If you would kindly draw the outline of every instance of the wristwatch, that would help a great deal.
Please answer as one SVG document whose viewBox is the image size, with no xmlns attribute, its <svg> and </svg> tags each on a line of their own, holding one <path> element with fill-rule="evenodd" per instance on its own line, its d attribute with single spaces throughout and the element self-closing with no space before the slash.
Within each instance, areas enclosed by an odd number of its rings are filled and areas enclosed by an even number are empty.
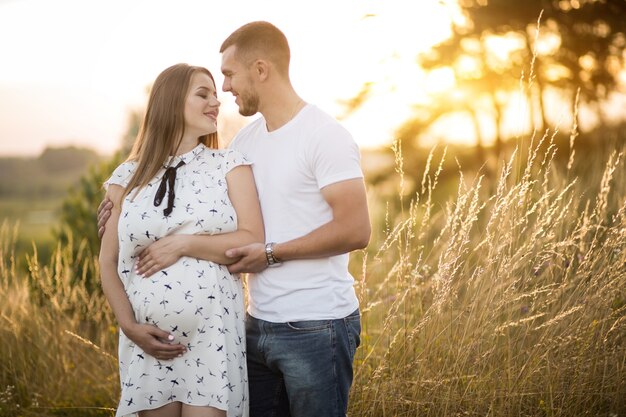
<svg viewBox="0 0 626 417">
<path fill-rule="evenodd" d="M 268 267 L 269 266 L 277 266 L 281 264 L 281 260 L 277 258 L 274 254 L 273 250 L 274 246 L 277 243 L 273 242 L 270 242 L 265 244 L 265 253 Z"/>
</svg>

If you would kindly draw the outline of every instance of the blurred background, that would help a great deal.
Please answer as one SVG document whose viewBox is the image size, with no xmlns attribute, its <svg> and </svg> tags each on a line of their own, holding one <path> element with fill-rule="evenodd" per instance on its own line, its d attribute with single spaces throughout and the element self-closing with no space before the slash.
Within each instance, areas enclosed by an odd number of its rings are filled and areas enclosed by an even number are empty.
<svg viewBox="0 0 626 417">
<path fill-rule="evenodd" d="M 252 20 L 269 20 L 285 32 L 292 48 L 291 77 L 298 94 L 338 118 L 352 133 L 361 148 L 373 231 L 369 248 L 352 253 L 350 267 L 361 306 L 362 326 L 349 412 L 353 416 L 626 416 L 626 0 L 318 0 L 314 2 L 231 0 L 221 2 L 204 0 L 0 0 L 0 416 L 112 416 L 118 398 L 117 325 L 100 288 L 95 212 L 103 194 L 102 183 L 127 154 L 135 139 L 151 83 L 164 68 L 179 62 L 208 67 L 221 86 L 219 45 L 233 30 Z M 249 120 L 238 115 L 231 95 L 221 94 L 220 136 L 224 147 Z"/>
<path fill-rule="evenodd" d="M 362 148 L 365 167 L 373 184 L 384 180 L 392 166 L 391 145 L 401 140 L 408 176 L 418 178 L 424 152 L 436 144 L 448 144 L 472 152 L 466 168 L 476 165 L 494 168 L 501 152 L 514 140 L 552 126 L 567 135 L 575 124 L 582 136 L 602 129 L 603 139 L 623 136 L 618 130 L 626 115 L 626 72 L 624 65 L 626 14 L 623 1 L 541 0 L 520 2 L 451 0 L 398 1 L 320 1 L 302 4 L 284 0 L 211 2 L 191 0 L 169 1 L 0 0 L 0 218 L 21 222 L 19 248 L 26 248 L 34 238 L 45 252 L 54 239 L 53 227 L 62 219 L 61 205 L 70 188 L 95 162 L 109 160 L 118 152 L 126 153 L 135 137 L 151 81 L 166 67 L 180 61 L 208 67 L 221 85 L 219 46 L 224 38 L 240 25 L 252 20 L 269 20 L 285 31 L 292 48 L 291 73 L 295 87 L 305 99 L 327 110 L 345 124 Z M 221 137 L 225 145 L 248 120 L 238 115 L 231 95 L 222 94 Z"/>
<path fill-rule="evenodd" d="M 426 1 L 414 10 L 399 1 L 386 3 L 357 1 L 335 2 L 326 0 L 303 4 L 282 0 L 259 2 L 240 0 L 225 2 L 186 0 L 178 2 L 159 1 L 1 0 L 0 6 L 0 218 L 21 222 L 17 249 L 29 248 L 33 238 L 46 255 L 55 235 L 52 231 L 61 218 L 60 207 L 70 188 L 97 161 L 109 160 L 117 151 L 126 152 L 135 138 L 150 84 L 164 68 L 179 62 L 206 66 L 212 71 L 220 89 L 222 81 L 219 48 L 223 40 L 239 26 L 253 20 L 270 20 L 286 33 L 292 48 L 292 76 L 294 85 L 304 98 L 342 119 L 364 149 L 390 146 L 397 126 L 410 117 L 410 102 L 425 95 L 424 73 L 415 61 L 416 53 L 451 35 L 451 17 L 458 12 L 458 6 Z M 221 94 L 220 134 L 225 146 L 239 128 L 249 122 L 239 115 L 230 94 Z M 376 94 L 361 92 L 376 85 Z"/>
</svg>

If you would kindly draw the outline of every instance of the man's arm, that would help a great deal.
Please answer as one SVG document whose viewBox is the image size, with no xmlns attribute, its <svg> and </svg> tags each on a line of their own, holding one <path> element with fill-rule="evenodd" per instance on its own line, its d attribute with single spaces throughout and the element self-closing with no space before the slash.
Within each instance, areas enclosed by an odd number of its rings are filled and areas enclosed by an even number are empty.
<svg viewBox="0 0 626 417">
<path fill-rule="evenodd" d="M 137 274 L 147 277 L 170 266 L 183 256 L 206 260 L 221 264 L 231 264 L 238 259 L 224 255 L 227 249 L 257 242 L 264 242 L 264 229 L 260 206 L 251 166 L 241 165 L 228 172 L 226 179 L 228 187 L 228 195 L 236 214 L 237 220 L 237 230 L 233 232 L 211 235 L 172 235 L 164 237 L 153 243 L 140 253 L 136 265 Z"/>
<path fill-rule="evenodd" d="M 277 242 L 273 249 L 275 257 L 283 261 L 299 259 L 311 259 L 332 256 L 345 253 L 366 247 L 369 242 L 371 232 L 365 187 L 362 178 L 339 181 L 321 189 L 321 194 L 332 210 L 332 220 L 307 234 L 301 237 L 285 242 Z M 259 272 L 267 267 L 267 263 L 264 244 L 252 244 L 227 251 L 227 255 L 242 258 L 228 267 L 231 272 Z"/>
</svg>

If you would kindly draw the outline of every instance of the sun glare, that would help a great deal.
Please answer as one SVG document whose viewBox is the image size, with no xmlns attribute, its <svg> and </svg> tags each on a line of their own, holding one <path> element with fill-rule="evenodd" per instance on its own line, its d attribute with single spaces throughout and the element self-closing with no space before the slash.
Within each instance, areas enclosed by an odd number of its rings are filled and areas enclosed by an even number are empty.
<svg viewBox="0 0 626 417">
<path fill-rule="evenodd" d="M 372 96 L 363 108 L 343 121 L 364 147 L 391 143 L 395 129 L 410 116 L 410 105 L 423 101 L 433 89 L 440 92 L 454 85 L 449 70 L 426 75 L 416 63 L 417 55 L 450 35 L 450 22 L 456 9 L 442 1 L 431 0 L 409 5 L 404 0 L 344 2 L 321 0 L 314 5 L 306 6 L 283 0 L 260 4 L 249 0 L 235 0 L 227 7 L 196 0 L 182 0 L 175 5 L 165 0 L 139 0 L 130 3 L 119 0 L 97 3 L 74 0 L 16 0 L 0 3 L 0 37 L 13 40 L 0 45 L 3 63 L 0 67 L 0 108 L 17 115 L 3 117 L 0 129 L 0 154 L 38 154 L 45 146 L 74 144 L 91 147 L 108 154 L 118 147 L 127 122 L 127 112 L 145 105 L 146 88 L 161 70 L 178 61 L 206 66 L 213 71 L 220 85 L 218 46 L 225 35 L 249 20 L 270 20 L 285 31 L 292 46 L 292 76 L 294 84 L 303 97 L 336 115 L 344 113 L 340 102 L 356 95 L 365 83 L 373 83 Z M 231 97 L 225 93 L 221 98 L 225 115 L 234 112 Z M 38 123 L 31 123 L 32 114 L 40 114 Z"/>
<path fill-rule="evenodd" d="M 491 54 L 497 59 L 501 61 L 506 61 L 510 59 L 513 52 L 520 49 L 525 48 L 525 40 L 518 34 L 512 34 L 504 36 L 487 36 L 485 39 L 485 44 Z"/>
<path fill-rule="evenodd" d="M 536 49 L 537 53 L 541 55 L 551 55 L 555 53 L 559 48 L 561 44 L 561 40 L 559 35 L 555 33 L 546 33 L 542 32 L 537 40 Z"/>
<path fill-rule="evenodd" d="M 454 86 L 456 82 L 454 72 L 451 68 L 447 67 L 431 71 L 427 74 L 425 88 L 428 94 L 440 94 L 446 91 L 450 91 Z"/>
<path fill-rule="evenodd" d="M 345 90 L 349 97 L 357 94 L 364 82 L 372 83 L 370 98 L 359 110 L 343 121 L 365 148 L 391 144 L 394 140 L 395 130 L 411 116 L 411 109 L 414 104 L 427 102 L 432 87 L 442 91 L 448 86 L 452 85 L 449 72 L 444 71 L 431 77 L 420 68 L 417 62 L 417 55 L 450 36 L 451 30 L 450 26 L 451 18 L 449 7 L 438 1 L 423 1 L 416 7 L 407 7 L 405 2 L 397 1 L 385 2 L 368 1 L 361 3 L 362 17 L 348 33 L 348 43 L 343 54 L 349 54 L 353 65 L 351 70 L 353 79 L 364 77 L 349 90 Z M 360 45 L 356 49 L 352 49 L 354 45 Z"/>
</svg>

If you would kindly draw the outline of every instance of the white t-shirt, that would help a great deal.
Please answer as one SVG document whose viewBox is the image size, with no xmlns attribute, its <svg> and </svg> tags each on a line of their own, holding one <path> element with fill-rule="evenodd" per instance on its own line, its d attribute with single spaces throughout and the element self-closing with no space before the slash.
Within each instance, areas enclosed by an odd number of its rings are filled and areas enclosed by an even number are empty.
<svg viewBox="0 0 626 417">
<path fill-rule="evenodd" d="M 360 155 L 358 147 L 350 133 L 333 118 L 315 106 L 308 104 L 290 121 L 275 131 L 268 132 L 264 117 L 257 119 L 241 130 L 232 141 L 230 147 L 238 150 L 251 160 L 264 221 L 266 242 L 284 242 L 303 236 L 333 219 L 332 212 L 320 191 L 323 187 L 340 181 L 363 177 L 360 165 Z M 348 254 L 325 258 L 287 261 L 280 266 L 267 268 L 263 272 L 251 275 L 248 281 L 249 297 L 248 311 L 253 317 L 272 322 L 283 322 L 309 320 L 334 319 L 345 317 L 359 307 L 354 288 L 354 280 L 348 271 Z"/>
</svg>

